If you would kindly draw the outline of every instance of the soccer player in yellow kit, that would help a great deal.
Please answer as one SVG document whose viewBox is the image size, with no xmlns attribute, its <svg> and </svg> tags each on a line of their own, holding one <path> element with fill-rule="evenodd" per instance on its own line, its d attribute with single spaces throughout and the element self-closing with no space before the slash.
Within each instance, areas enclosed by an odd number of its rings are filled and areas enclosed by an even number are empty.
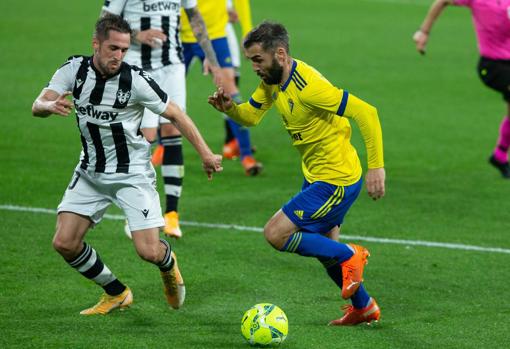
<svg viewBox="0 0 510 349">
<path fill-rule="evenodd" d="M 362 283 L 363 270 L 370 252 L 360 245 L 341 243 L 337 241 L 340 226 L 346 213 L 361 191 L 362 169 L 356 151 L 350 142 L 351 128 L 348 119 L 352 119 L 358 124 L 367 149 L 368 159 L 368 170 L 365 177 L 368 194 L 375 200 L 385 196 L 385 175 L 383 155 L 382 133 L 376 108 L 349 93 L 334 86 L 312 67 L 303 62 L 289 56 L 289 39 L 286 29 L 279 23 L 263 22 L 249 33 L 243 43 L 245 54 L 252 63 L 254 71 L 262 80 L 248 103 L 237 104 L 220 88 L 209 99 L 209 103 L 241 124 L 248 126 L 257 125 L 271 106 L 276 105 L 293 143 L 301 155 L 304 180 L 302 190 L 284 205 L 267 223 L 264 229 L 265 238 L 272 246 L 280 251 L 291 252 L 304 256 L 316 257 L 323 264 L 332 280 L 342 289 L 341 294 L 344 299 L 350 298 L 352 303 L 341 318 L 331 321 L 329 325 L 354 325 L 365 322 L 379 321 L 380 310 L 374 298 L 370 297 Z"/>
<path fill-rule="evenodd" d="M 241 96 L 235 82 L 235 72 L 233 68 L 231 54 L 228 45 L 226 29 L 228 18 L 227 5 L 226 0 L 198 0 L 198 8 L 203 17 L 210 40 L 219 64 L 222 69 L 222 84 L 224 91 L 230 95 L 236 102 L 241 102 Z M 227 118 L 228 123 L 239 145 L 241 163 L 246 175 L 251 176 L 257 176 L 262 170 L 263 166 L 260 162 L 256 161 L 252 151 L 250 136 L 248 129 L 240 125 L 231 119 Z M 181 37 L 183 44 L 183 50 L 184 62 L 187 69 L 195 56 L 204 62 L 205 56 L 203 51 L 196 41 L 186 16 L 181 16 L 182 20 L 181 31 Z"/>
<path fill-rule="evenodd" d="M 240 42 L 235 27 L 239 25 L 241 32 L 241 38 L 244 38 L 253 28 L 251 13 L 250 0 L 227 0 L 228 20 L 229 18 L 226 28 L 226 36 L 231 56 L 233 69 L 235 74 L 235 84 L 239 89 L 241 77 L 241 57 Z M 234 159 L 240 156 L 240 149 L 239 144 L 230 127 L 228 120 L 225 120 L 225 139 L 223 147 L 223 159 Z M 255 148 L 253 145 L 252 150 Z"/>
</svg>

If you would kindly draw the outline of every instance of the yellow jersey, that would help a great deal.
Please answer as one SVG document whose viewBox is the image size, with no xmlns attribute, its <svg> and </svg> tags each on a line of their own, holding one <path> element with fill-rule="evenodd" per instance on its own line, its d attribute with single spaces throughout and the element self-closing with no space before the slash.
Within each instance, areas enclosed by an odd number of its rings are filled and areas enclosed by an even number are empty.
<svg viewBox="0 0 510 349">
<path fill-rule="evenodd" d="M 278 111 L 295 147 L 301 155 L 303 175 L 309 183 L 321 181 L 340 186 L 351 185 L 358 181 L 363 173 L 357 153 L 350 141 L 351 135 L 351 128 L 348 118 L 354 119 L 359 126 L 367 148 L 368 168 L 384 168 L 382 138 L 382 133 L 376 108 L 342 89 L 335 87 L 314 68 L 299 60 L 293 60 L 289 79 L 282 85 L 268 85 L 262 81 L 248 102 L 233 107 L 226 113 L 235 120 L 249 126 L 258 124 L 266 112 L 274 104 Z"/>
<path fill-rule="evenodd" d="M 226 37 L 226 27 L 228 20 L 227 4 L 226 0 L 198 0 L 197 5 L 199 11 L 203 17 L 208 34 L 210 40 Z M 194 35 L 188 19 L 183 9 L 181 7 L 181 40 L 185 43 L 196 43 L 196 39 Z"/>
</svg>

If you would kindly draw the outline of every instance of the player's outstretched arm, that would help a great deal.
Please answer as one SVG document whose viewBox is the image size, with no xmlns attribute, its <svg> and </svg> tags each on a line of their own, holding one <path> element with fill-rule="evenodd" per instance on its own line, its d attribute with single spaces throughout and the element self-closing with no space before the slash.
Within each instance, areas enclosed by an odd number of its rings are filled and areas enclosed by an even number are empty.
<svg viewBox="0 0 510 349">
<path fill-rule="evenodd" d="M 69 90 L 61 95 L 55 91 L 48 89 L 43 89 L 39 96 L 37 97 L 32 106 L 32 115 L 39 117 L 46 117 L 52 114 L 55 114 L 63 116 L 68 116 L 71 112 L 73 107 L 73 103 L 66 98 L 68 96 L 72 94 Z"/>
<path fill-rule="evenodd" d="M 256 126 L 261 121 L 267 109 L 258 109 L 245 102 L 238 105 L 234 103 L 232 99 L 222 88 L 218 88 L 216 92 L 211 96 L 208 97 L 208 103 L 212 105 L 217 110 L 225 113 L 236 122 L 246 127 Z"/>
<path fill-rule="evenodd" d="M 428 40 L 430 32 L 434 23 L 447 5 L 453 4 L 453 0 L 436 0 L 431 6 L 419 30 L 414 33 L 413 37 L 414 43 L 415 41 L 417 51 L 422 54 L 425 54 Z"/>
<path fill-rule="evenodd" d="M 161 115 L 171 121 L 177 128 L 190 142 L 194 147 L 202 159 L 203 168 L 209 179 L 212 179 L 212 174 L 216 172 L 220 172 L 223 170 L 221 162 L 223 156 L 212 153 L 212 152 L 200 133 L 197 127 L 188 115 L 184 112 L 173 102 L 169 102 L 167 108 Z"/>
</svg>

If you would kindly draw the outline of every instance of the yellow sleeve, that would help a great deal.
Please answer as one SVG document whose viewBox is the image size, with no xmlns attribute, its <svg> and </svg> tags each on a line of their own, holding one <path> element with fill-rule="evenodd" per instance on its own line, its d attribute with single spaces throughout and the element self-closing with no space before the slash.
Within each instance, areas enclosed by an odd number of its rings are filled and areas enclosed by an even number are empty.
<svg viewBox="0 0 510 349">
<path fill-rule="evenodd" d="M 344 90 L 338 88 L 334 86 L 324 77 L 320 76 L 303 89 L 302 98 L 303 103 L 312 109 L 316 108 L 331 113 L 353 119 L 357 124 L 360 129 L 367 150 L 368 164 L 368 168 L 377 168 L 384 167 L 383 151 L 382 132 L 376 108 Z"/>
<path fill-rule="evenodd" d="M 238 105 L 234 103 L 232 108 L 225 113 L 235 121 L 245 126 L 254 126 L 259 123 L 267 111 L 271 108 L 272 104 L 271 91 L 269 87 L 262 82 L 261 82 L 252 95 L 249 101 Z"/>
<path fill-rule="evenodd" d="M 234 6 L 239 18 L 240 23 L 242 31 L 242 37 L 244 38 L 253 27 L 251 13 L 250 0 L 234 0 Z"/>
<path fill-rule="evenodd" d="M 341 102 L 345 104 L 345 108 L 343 111 L 343 115 L 354 120 L 360 129 L 367 151 L 368 168 L 371 169 L 384 167 L 383 148 L 382 131 L 379 120 L 378 113 L 376 108 L 344 90 L 345 103 L 343 99 Z"/>
<path fill-rule="evenodd" d="M 325 78 L 321 76 L 317 76 L 312 79 L 303 90 L 300 96 L 302 103 L 312 110 L 317 109 L 336 114 L 342 101 L 343 91 L 334 86 Z"/>
</svg>

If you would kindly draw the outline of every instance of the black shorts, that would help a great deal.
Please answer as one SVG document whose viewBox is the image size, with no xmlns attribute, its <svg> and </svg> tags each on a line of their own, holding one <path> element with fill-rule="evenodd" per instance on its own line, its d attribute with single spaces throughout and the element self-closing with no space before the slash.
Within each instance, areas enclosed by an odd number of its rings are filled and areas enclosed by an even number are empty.
<svg viewBox="0 0 510 349">
<path fill-rule="evenodd" d="M 485 85 L 493 89 L 502 93 L 505 100 L 510 103 L 510 60 L 497 60 L 481 57 L 478 66 L 478 72 L 479 76 Z"/>
</svg>

